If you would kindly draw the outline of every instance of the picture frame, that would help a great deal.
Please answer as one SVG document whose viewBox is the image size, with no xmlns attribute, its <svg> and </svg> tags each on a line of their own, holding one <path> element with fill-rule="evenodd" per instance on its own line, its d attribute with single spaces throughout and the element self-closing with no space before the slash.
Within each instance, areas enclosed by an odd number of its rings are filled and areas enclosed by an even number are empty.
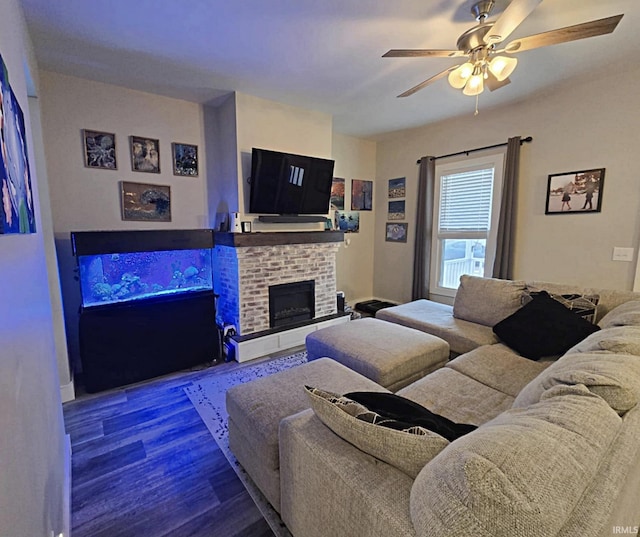
<svg viewBox="0 0 640 537">
<path fill-rule="evenodd" d="M 405 220 L 405 200 L 393 200 L 388 202 L 388 220 Z"/>
<path fill-rule="evenodd" d="M 371 211 L 373 204 L 373 181 L 365 180 L 360 180 L 352 179 L 351 198 L 351 211 Z"/>
<path fill-rule="evenodd" d="M 138 172 L 153 173 L 160 174 L 160 152 L 159 139 L 130 135 L 130 147 L 132 170 Z"/>
<path fill-rule="evenodd" d="M 165 222 L 171 222 L 171 193 L 170 186 L 122 181 L 121 184 L 121 197 L 122 219 L 126 221 Z"/>
<path fill-rule="evenodd" d="M 402 223 L 391 222 L 386 223 L 385 242 L 391 242 L 406 243 L 407 241 L 408 223 Z"/>
<path fill-rule="evenodd" d="M 196 145 L 174 142 L 170 145 L 172 145 L 173 174 L 177 176 L 198 177 L 198 146 Z"/>
<path fill-rule="evenodd" d="M 347 233 L 359 233 L 360 213 L 357 211 L 335 211 L 335 229 Z"/>
<path fill-rule="evenodd" d="M 252 225 L 251 222 L 247 221 L 243 221 L 242 223 L 241 221 L 241 227 L 242 233 L 251 233 L 252 229 Z"/>
<path fill-rule="evenodd" d="M 388 199 L 400 198 L 404 198 L 406 195 L 406 177 L 397 178 L 388 180 Z"/>
<path fill-rule="evenodd" d="M 545 214 L 571 214 L 596 213 L 601 211 L 602 203 L 602 196 L 605 172 L 605 168 L 592 169 L 548 175 L 548 179 Z"/>
<path fill-rule="evenodd" d="M 90 168 L 117 170 L 116 143 L 116 134 L 112 133 L 87 129 L 82 129 L 82 135 L 83 141 L 84 163 L 85 167 Z"/>
<path fill-rule="evenodd" d="M 334 177 L 332 181 L 331 191 L 330 198 L 330 203 L 333 210 L 344 210 L 345 196 L 345 178 Z"/>
</svg>

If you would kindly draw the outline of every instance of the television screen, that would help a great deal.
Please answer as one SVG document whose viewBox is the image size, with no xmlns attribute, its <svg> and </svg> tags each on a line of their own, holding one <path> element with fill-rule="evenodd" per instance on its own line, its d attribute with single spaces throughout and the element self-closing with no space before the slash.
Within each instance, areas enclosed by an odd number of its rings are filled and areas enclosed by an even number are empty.
<svg viewBox="0 0 640 537">
<path fill-rule="evenodd" d="M 252 162 L 250 200 L 250 213 L 290 215 L 311 214 L 328 214 L 334 164 L 332 160 L 254 148 L 252 152 Z"/>
</svg>

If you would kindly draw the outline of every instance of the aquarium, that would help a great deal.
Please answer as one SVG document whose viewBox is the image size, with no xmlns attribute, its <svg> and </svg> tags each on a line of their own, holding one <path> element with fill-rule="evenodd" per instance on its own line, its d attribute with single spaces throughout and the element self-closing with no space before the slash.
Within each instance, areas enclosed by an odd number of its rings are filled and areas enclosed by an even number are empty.
<svg viewBox="0 0 640 537">
<path fill-rule="evenodd" d="M 76 256 L 83 308 L 144 300 L 151 298 L 184 295 L 205 291 L 212 292 L 212 236 L 208 230 L 194 230 L 193 232 L 177 231 L 153 232 L 80 232 L 71 235 Z"/>
</svg>

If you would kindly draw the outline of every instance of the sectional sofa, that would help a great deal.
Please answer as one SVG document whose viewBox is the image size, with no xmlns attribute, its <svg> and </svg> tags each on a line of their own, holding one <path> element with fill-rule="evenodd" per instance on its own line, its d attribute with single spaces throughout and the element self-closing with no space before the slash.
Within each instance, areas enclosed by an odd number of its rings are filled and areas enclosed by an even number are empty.
<svg viewBox="0 0 640 537">
<path fill-rule="evenodd" d="M 334 393 L 317 378 L 315 386 L 307 388 L 310 408 L 281 419 L 278 432 L 280 494 L 279 513 L 294 537 L 346 536 L 350 537 L 539 536 L 603 536 L 638 533 L 640 515 L 640 294 L 538 282 L 525 282 L 463 277 L 453 307 L 423 300 L 379 311 L 378 317 L 436 335 L 447 341 L 456 357 L 441 368 L 399 390 L 396 395 L 422 406 L 441 418 L 475 430 L 454 439 L 417 427 L 400 431 L 379 425 L 375 419 L 358 419 L 377 414 L 340 393 Z M 545 354 L 556 344 L 567 346 L 567 333 L 577 341 L 556 356 Z M 388 391 L 376 385 L 371 391 L 383 393 Z M 576 324 L 565 312 L 581 319 Z M 303 390 L 303 386 L 290 386 L 290 390 Z"/>
</svg>

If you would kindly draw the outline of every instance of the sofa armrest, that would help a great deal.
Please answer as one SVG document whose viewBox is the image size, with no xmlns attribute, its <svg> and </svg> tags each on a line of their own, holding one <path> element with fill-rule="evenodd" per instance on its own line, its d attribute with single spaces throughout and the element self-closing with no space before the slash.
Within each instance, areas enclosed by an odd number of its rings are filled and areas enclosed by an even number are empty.
<svg viewBox="0 0 640 537">
<path fill-rule="evenodd" d="M 395 468 L 361 451 L 336 435 L 319 420 L 310 409 L 281 420 L 279 433 L 280 447 L 281 517 L 294 537 L 348 536 L 353 537 L 416 537 L 409 511 L 409 498 L 413 480 Z"/>
</svg>

